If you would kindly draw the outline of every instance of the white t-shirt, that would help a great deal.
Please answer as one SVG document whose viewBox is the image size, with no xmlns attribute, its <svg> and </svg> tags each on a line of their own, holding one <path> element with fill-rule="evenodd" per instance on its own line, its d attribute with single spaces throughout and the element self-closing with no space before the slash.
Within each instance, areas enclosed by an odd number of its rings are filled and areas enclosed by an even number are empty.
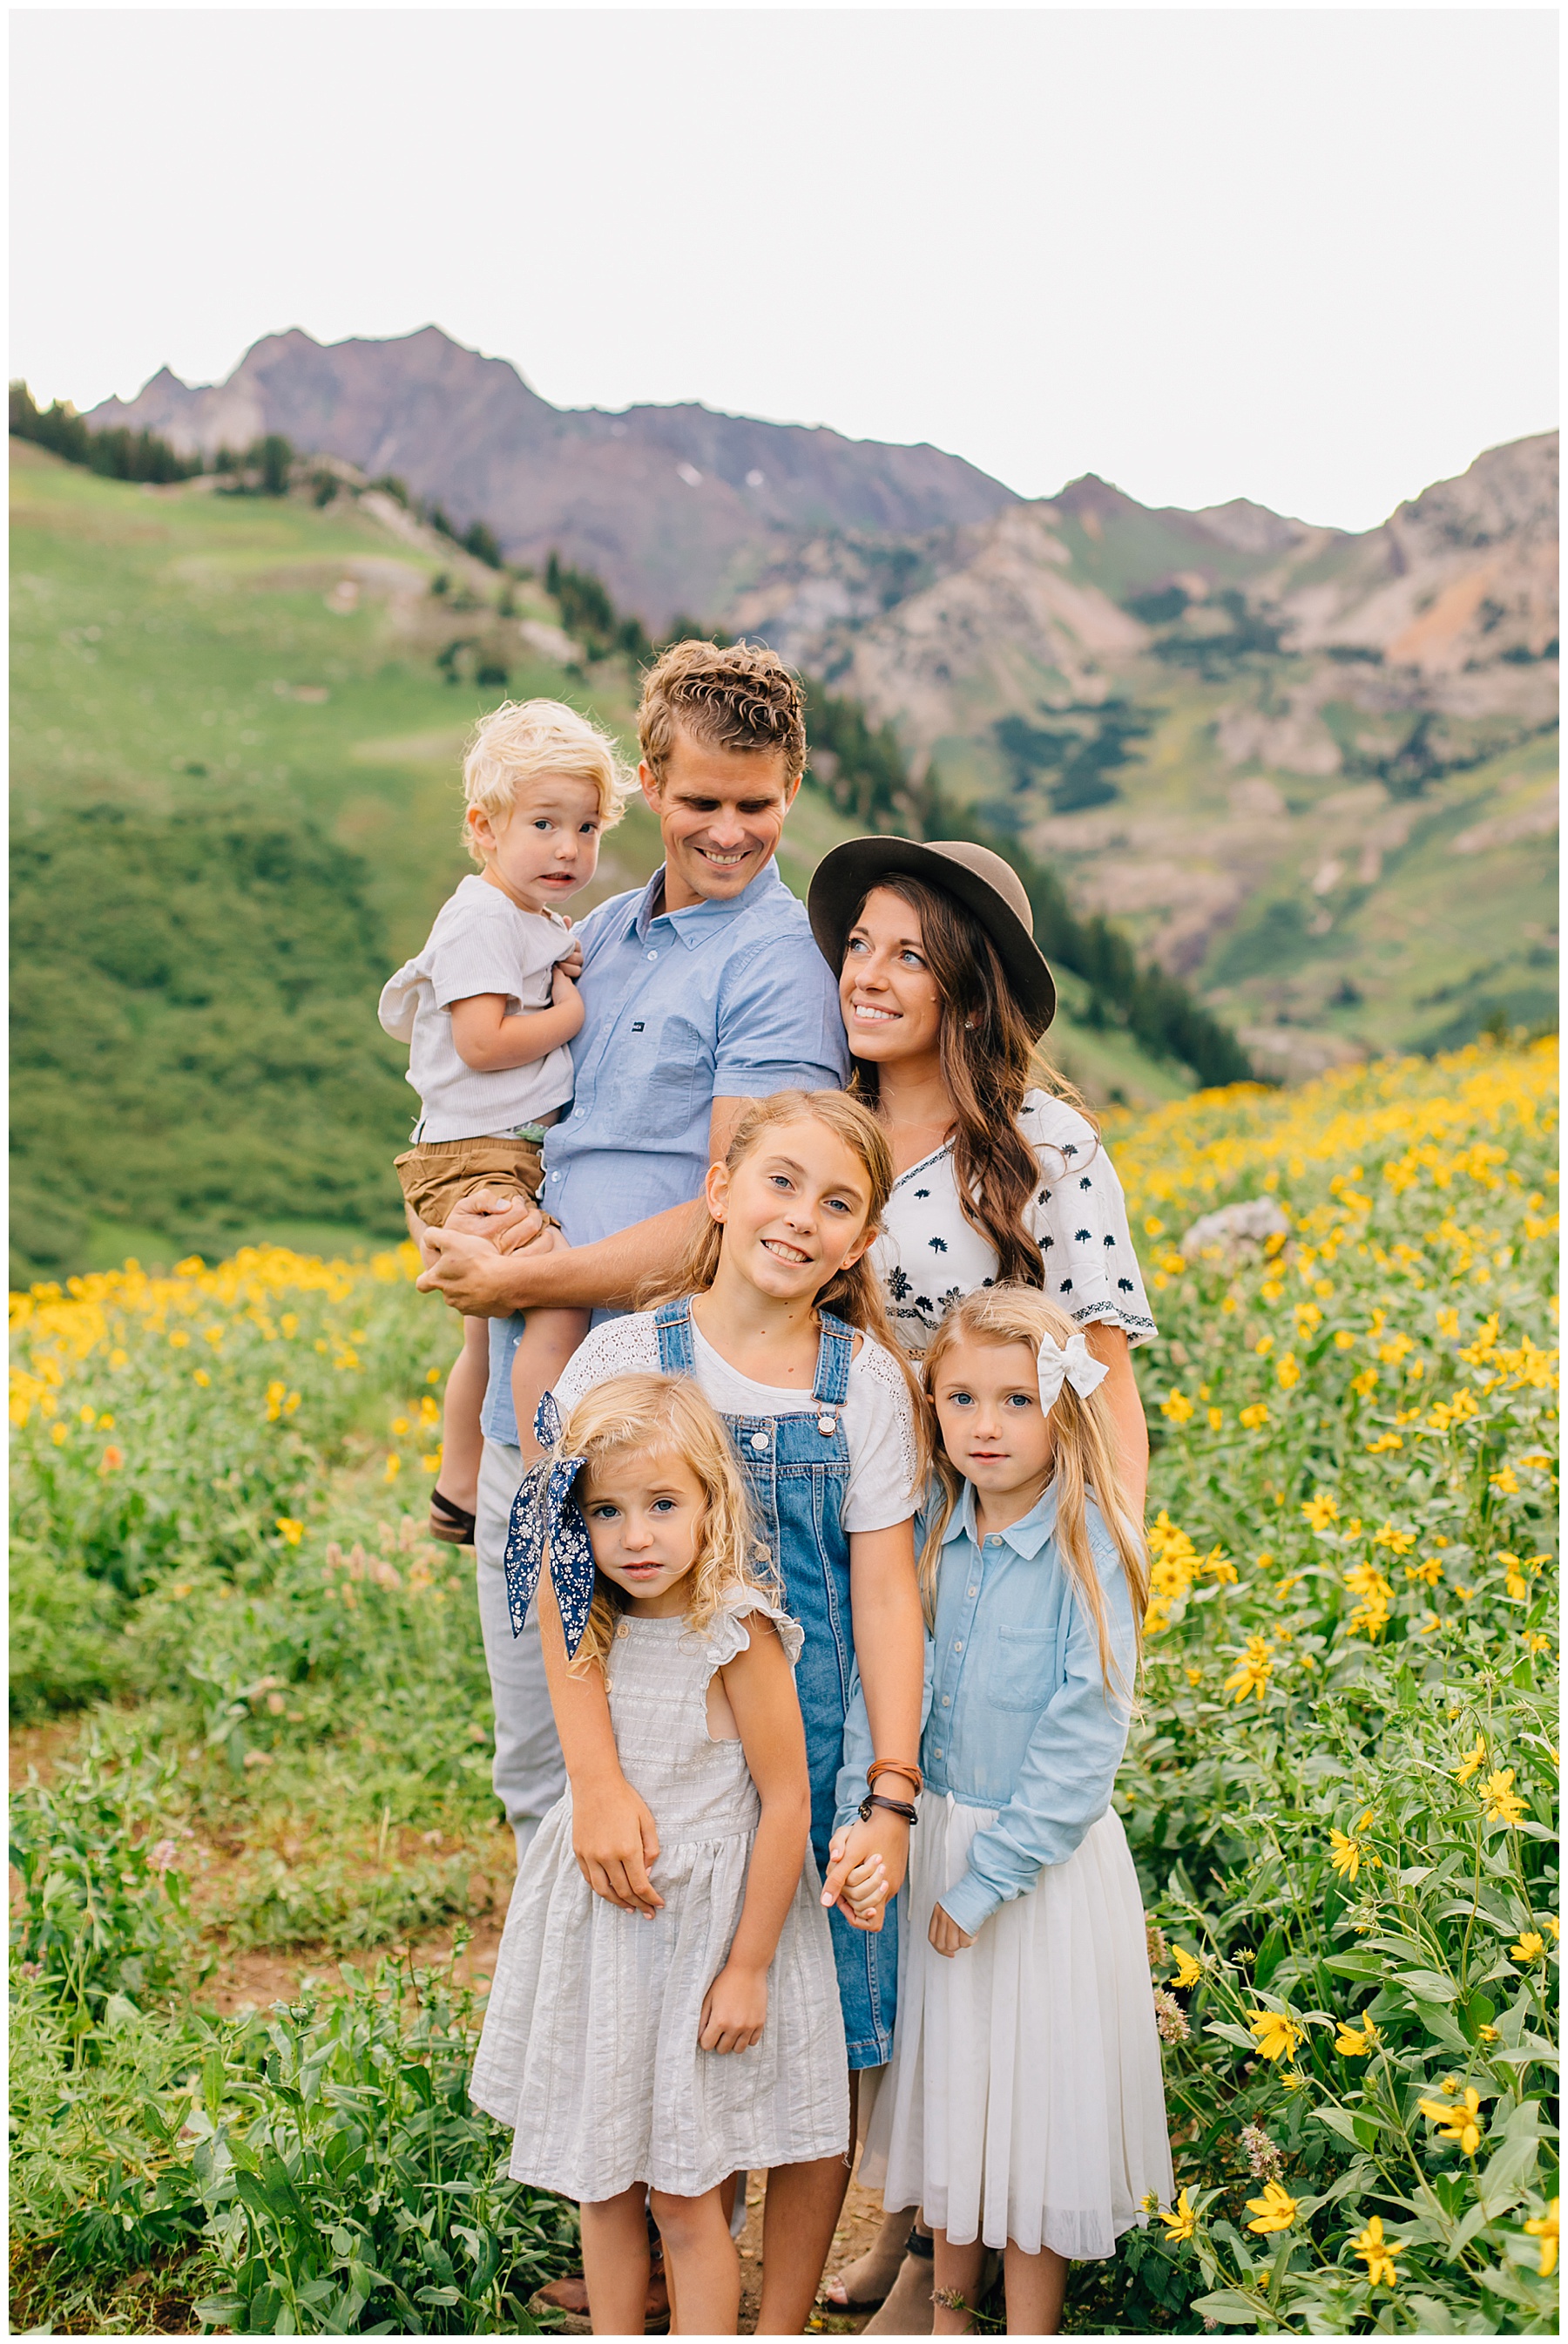
<svg viewBox="0 0 1568 2344">
<path fill-rule="evenodd" d="M 1157 1336 L 1131 1238 L 1121 1182 L 1101 1141 L 1080 1112 L 1047 1093 L 1036 1089 L 1026 1094 L 1018 1126 L 1040 1163 L 1040 1184 L 1022 1217 L 1043 1253 L 1046 1294 L 1081 1326 L 1099 1322 L 1121 1327 L 1132 1347 Z M 964 1295 L 996 1279 L 1000 1262 L 994 1250 L 960 1210 L 950 1142 L 899 1177 L 883 1216 L 884 1230 L 870 1257 L 884 1286 L 890 1321 L 906 1349 L 916 1355 L 926 1349 L 946 1308 Z"/>
<path fill-rule="evenodd" d="M 565 1045 L 520 1067 L 486 1071 L 472 1069 L 458 1056 L 452 1036 L 451 1004 L 483 994 L 505 995 L 508 1015 L 550 1006 L 553 966 L 572 948 L 572 930 L 558 914 L 526 912 L 478 874 L 467 874 L 439 913 L 423 949 L 388 981 L 380 996 L 378 1017 L 385 1031 L 411 1046 L 407 1080 L 419 1096 L 422 1110 L 415 1138 L 433 1142 L 508 1135 L 569 1101 L 573 1086 L 571 1053 Z"/>
<path fill-rule="evenodd" d="M 901 1369 L 887 1349 L 863 1336 L 850 1363 L 841 1421 L 849 1453 L 849 1474 L 840 1521 L 846 1532 L 884 1530 L 910 1519 L 920 1502 L 915 1482 L 917 1448 L 912 1407 Z M 618 1374 L 658 1371 L 658 1333 L 652 1311 L 620 1317 L 590 1332 L 557 1381 L 554 1394 L 563 1415 L 587 1392 Z M 709 1343 L 692 1322 L 695 1381 L 716 1409 L 730 1417 L 815 1413 L 809 1389 L 765 1386 L 739 1373 Z"/>
</svg>

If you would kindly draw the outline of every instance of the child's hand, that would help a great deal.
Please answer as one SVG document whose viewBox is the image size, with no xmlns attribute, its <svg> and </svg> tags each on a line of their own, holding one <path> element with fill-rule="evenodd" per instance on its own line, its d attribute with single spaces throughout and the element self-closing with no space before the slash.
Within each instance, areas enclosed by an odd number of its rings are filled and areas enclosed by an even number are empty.
<svg viewBox="0 0 1568 2344">
<path fill-rule="evenodd" d="M 929 1930 L 930 1942 L 938 1954 L 951 1959 L 959 1951 L 967 1949 L 974 1944 L 974 1937 L 955 1925 L 940 1903 L 934 1906 Z"/>
<path fill-rule="evenodd" d="M 719 1974 L 705 1998 L 700 2015 L 699 2042 L 700 2049 L 722 2053 L 743 2050 L 754 2046 L 760 2039 L 768 2009 L 767 1971 L 741 1968 L 731 1962 Z"/>
<path fill-rule="evenodd" d="M 555 965 L 556 969 L 575 982 L 581 975 L 583 965 L 583 948 L 579 938 L 574 937 L 569 949 Z"/>
<path fill-rule="evenodd" d="M 651 1868 L 660 1853 L 657 1827 L 650 1810 L 623 1776 L 596 1786 L 593 1797 L 573 1802 L 573 1846 L 579 1870 L 593 1893 L 626 1911 L 638 1913 L 650 1920 L 665 1903 L 650 1880 Z"/>
<path fill-rule="evenodd" d="M 871 1821 L 859 1821 L 835 1835 L 829 1844 L 830 1863 L 822 1891 L 822 1904 L 836 1906 L 851 1925 L 874 1932 L 880 1930 L 885 1904 L 897 1895 L 907 1870 L 910 1825 L 885 1809 L 873 1809 Z M 885 1895 L 878 1904 L 874 1918 L 868 1910 L 858 1910 L 846 1890 L 850 1874 L 872 1858 L 880 1860 Z M 862 1889 L 862 1907 L 869 1901 Z"/>
</svg>

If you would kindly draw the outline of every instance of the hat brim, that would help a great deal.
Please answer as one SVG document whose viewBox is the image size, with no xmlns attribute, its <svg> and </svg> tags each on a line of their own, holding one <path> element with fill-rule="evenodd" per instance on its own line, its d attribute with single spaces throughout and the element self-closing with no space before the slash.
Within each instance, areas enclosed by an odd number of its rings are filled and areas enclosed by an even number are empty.
<svg viewBox="0 0 1568 2344">
<path fill-rule="evenodd" d="M 1037 1041 L 1050 1026 L 1056 1012 L 1057 994 L 1050 970 L 1030 932 L 1006 901 L 981 875 L 929 844 L 890 836 L 874 835 L 847 841 L 829 853 L 817 866 L 808 893 L 808 909 L 814 937 L 837 977 L 841 970 L 849 926 L 867 894 L 880 882 L 896 875 L 914 876 L 960 903 L 983 927 L 995 946 L 1015 1001 Z"/>
</svg>

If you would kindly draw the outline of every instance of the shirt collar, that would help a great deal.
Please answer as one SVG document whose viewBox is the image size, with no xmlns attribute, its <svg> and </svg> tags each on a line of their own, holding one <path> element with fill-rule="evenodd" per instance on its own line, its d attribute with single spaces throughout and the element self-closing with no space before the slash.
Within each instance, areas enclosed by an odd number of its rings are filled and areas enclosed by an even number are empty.
<svg viewBox="0 0 1568 2344">
<path fill-rule="evenodd" d="M 629 933 L 643 940 L 656 918 L 666 919 L 678 937 L 690 948 L 699 942 L 707 927 L 736 916 L 756 906 L 770 894 L 786 892 L 775 860 L 772 856 L 736 898 L 702 901 L 673 913 L 657 911 L 664 883 L 664 865 L 656 871 L 635 906 Z"/>
<path fill-rule="evenodd" d="M 1057 1484 L 1052 1480 L 1030 1512 L 999 1535 L 1024 1560 L 1033 1560 L 1055 1532 L 1058 1495 Z M 977 1528 L 974 1484 L 967 1482 L 942 1539 L 944 1545 L 961 1536 L 967 1536 L 978 1548 L 981 1542 Z"/>
</svg>

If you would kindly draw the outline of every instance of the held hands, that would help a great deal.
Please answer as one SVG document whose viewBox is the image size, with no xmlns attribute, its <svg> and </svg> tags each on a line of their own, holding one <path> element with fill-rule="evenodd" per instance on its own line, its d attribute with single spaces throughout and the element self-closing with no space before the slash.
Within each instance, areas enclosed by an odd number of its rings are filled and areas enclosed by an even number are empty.
<svg viewBox="0 0 1568 2344">
<path fill-rule="evenodd" d="M 705 2050 L 721 2053 L 746 2050 L 760 2041 L 767 2013 L 768 1996 L 767 1972 L 740 1967 L 730 1961 L 718 1975 L 705 1998 L 699 2019 L 699 2046 Z"/>
<path fill-rule="evenodd" d="M 934 1906 L 929 1930 L 930 1943 L 940 1955 L 949 1958 L 974 1945 L 974 1937 L 961 1929 L 950 1917 L 940 1903 Z"/>
<path fill-rule="evenodd" d="M 574 935 L 569 948 L 555 965 L 555 968 L 574 982 L 580 977 L 583 966 L 583 950 L 580 937 Z"/>
<path fill-rule="evenodd" d="M 881 1931 L 887 1904 L 896 1896 L 907 1869 L 910 1825 L 885 1809 L 874 1809 L 871 1820 L 858 1822 L 835 1834 L 829 1844 L 829 1866 L 824 1881 L 821 1901 L 825 1906 L 836 1906 L 850 1925 L 870 1934 Z"/>
<path fill-rule="evenodd" d="M 648 1876 L 659 1853 L 657 1827 L 648 1805 L 623 1778 L 580 1797 L 573 1793 L 573 1845 L 579 1869 L 592 1892 L 620 1908 L 651 1919 L 665 1903 Z"/>
</svg>

